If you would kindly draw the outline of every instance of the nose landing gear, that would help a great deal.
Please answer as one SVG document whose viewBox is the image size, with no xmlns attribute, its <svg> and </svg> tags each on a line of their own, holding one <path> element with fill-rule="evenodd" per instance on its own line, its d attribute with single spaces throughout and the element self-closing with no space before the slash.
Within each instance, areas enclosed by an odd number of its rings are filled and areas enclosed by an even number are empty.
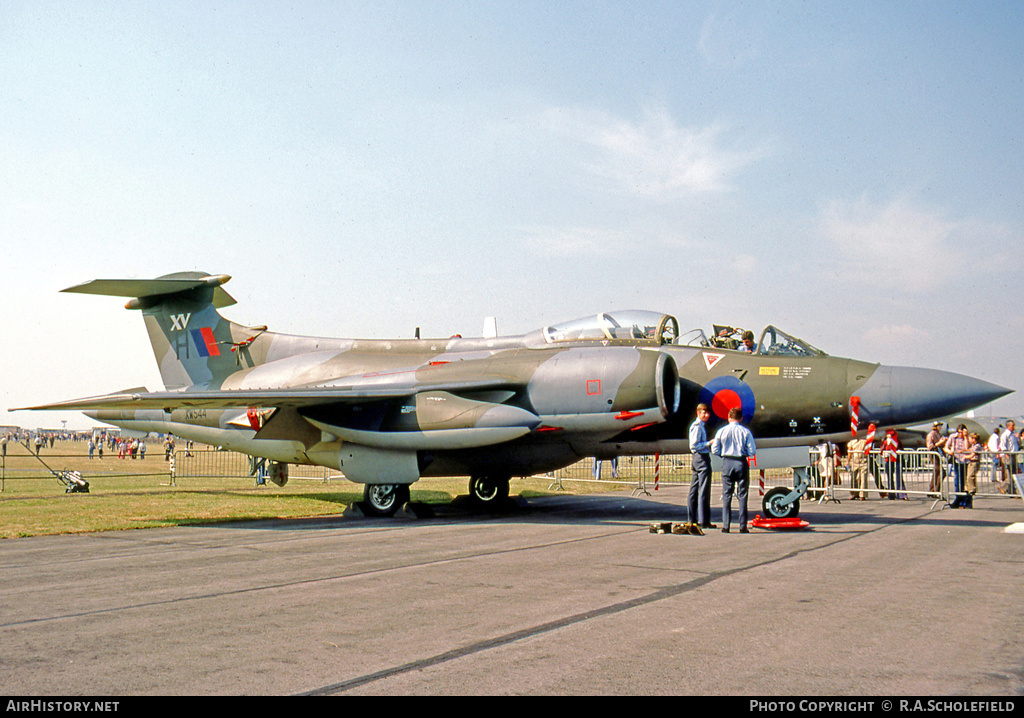
<svg viewBox="0 0 1024 718">
<path fill-rule="evenodd" d="M 810 523 L 798 518 L 800 507 L 800 499 L 804 496 L 811 482 L 809 472 L 803 468 L 794 468 L 794 475 L 795 485 L 793 489 L 782 487 L 776 487 L 767 491 L 763 499 L 762 507 L 766 517 L 757 516 L 750 524 L 755 527 L 781 529 L 806 528 Z"/>
</svg>

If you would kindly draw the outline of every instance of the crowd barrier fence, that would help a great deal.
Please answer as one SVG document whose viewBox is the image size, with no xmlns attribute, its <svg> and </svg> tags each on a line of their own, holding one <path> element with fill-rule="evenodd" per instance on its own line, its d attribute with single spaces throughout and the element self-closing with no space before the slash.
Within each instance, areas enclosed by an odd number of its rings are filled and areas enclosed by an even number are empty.
<svg viewBox="0 0 1024 718">
<path fill-rule="evenodd" d="M 958 497 L 965 497 L 969 463 L 960 464 L 945 454 L 926 450 L 900 450 L 894 463 L 885 461 L 880 450 L 874 449 L 867 457 L 867 484 L 864 492 L 853 486 L 854 463 L 851 456 L 822 456 L 818 448 L 808 450 L 807 471 L 811 479 L 806 498 L 821 502 L 848 499 L 857 494 L 876 494 L 882 498 L 915 497 L 950 503 Z M 563 481 L 634 485 L 633 493 L 648 493 L 662 489 L 689 485 L 692 480 L 691 454 L 677 455 L 622 457 L 616 461 L 588 459 L 551 473 L 552 488 L 561 489 Z M 975 497 L 1000 498 L 1023 498 L 1020 484 L 1024 484 L 1024 452 L 1003 454 L 979 451 L 974 472 L 976 484 Z M 751 495 L 762 495 L 776 486 L 792 488 L 795 480 L 793 467 L 758 470 L 754 465 L 751 472 Z M 937 492 L 932 485 L 936 461 L 941 472 Z M 712 487 L 720 486 L 720 473 L 712 474 Z M 963 471 L 962 485 L 958 491 L 956 471 Z"/>
<path fill-rule="evenodd" d="M 944 454 L 923 449 L 898 451 L 898 461 L 888 463 L 877 448 L 867 456 L 867 485 L 863 492 L 885 498 L 925 498 L 949 503 L 966 496 L 967 488 L 975 488 L 974 497 L 995 498 L 1024 498 L 1021 486 L 1024 482 L 1024 452 L 1007 453 L 978 452 L 973 468 Z M 689 486 L 693 476 L 691 454 L 623 456 L 616 460 L 585 459 L 562 469 L 533 477 L 550 480 L 550 490 L 565 490 L 564 482 L 584 482 L 602 485 L 631 487 L 634 495 Z M 232 477 L 255 477 L 257 481 L 266 476 L 267 462 L 241 453 L 204 448 L 177 449 L 164 461 L 162 456 L 152 455 L 145 461 L 146 471 L 141 473 L 143 463 L 125 459 L 124 473 L 106 473 L 95 476 L 170 476 L 170 484 L 175 486 L 177 478 Z M 806 499 L 822 502 L 848 499 L 863 491 L 853 485 L 853 463 L 850 456 L 833 457 L 812 448 L 808 450 L 807 471 L 811 479 Z M 757 469 L 754 465 L 751 472 L 751 495 L 762 495 L 773 487 L 794 487 L 794 468 Z M 6 480 L 33 480 L 52 479 L 52 473 L 42 466 L 25 469 L 23 461 L 12 474 L 9 456 L 0 456 L 0 492 Z M 320 481 L 326 483 L 345 478 L 341 472 L 327 467 L 292 464 L 288 468 L 289 479 Z M 92 460 L 82 456 L 58 454 L 43 457 L 52 462 L 61 459 L 84 459 L 83 468 Z M 720 486 L 720 473 L 712 474 L 712 487 Z M 967 485 L 969 475 L 973 477 L 974 484 Z M 937 490 L 934 480 L 939 477 Z"/>
</svg>

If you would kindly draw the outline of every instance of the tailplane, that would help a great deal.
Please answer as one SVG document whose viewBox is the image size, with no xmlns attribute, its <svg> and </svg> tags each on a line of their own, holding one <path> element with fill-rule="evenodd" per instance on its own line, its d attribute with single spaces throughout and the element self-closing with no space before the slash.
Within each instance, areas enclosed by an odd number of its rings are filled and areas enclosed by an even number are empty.
<svg viewBox="0 0 1024 718">
<path fill-rule="evenodd" d="M 246 367 L 263 362 L 253 356 L 256 352 L 255 340 L 266 328 L 252 328 L 233 323 L 221 316 L 217 310 L 237 303 L 221 286 L 231 278 L 227 275 L 211 275 L 200 272 L 183 272 L 152 279 L 98 279 L 63 290 L 67 292 L 126 297 L 132 298 L 125 306 L 142 312 L 165 387 L 171 390 L 197 385 L 217 389 L 227 376 L 239 370 L 244 356 Z"/>
</svg>

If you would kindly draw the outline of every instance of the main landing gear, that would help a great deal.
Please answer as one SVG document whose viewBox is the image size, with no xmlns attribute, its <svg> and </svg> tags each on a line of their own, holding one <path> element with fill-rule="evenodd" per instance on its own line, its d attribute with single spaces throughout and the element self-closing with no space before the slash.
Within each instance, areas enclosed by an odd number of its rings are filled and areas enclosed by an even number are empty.
<svg viewBox="0 0 1024 718">
<path fill-rule="evenodd" d="M 368 508 L 372 515 L 386 517 L 394 515 L 399 508 L 410 500 L 410 489 L 408 484 L 367 484 L 364 488 L 364 506 Z"/>
<path fill-rule="evenodd" d="M 392 517 L 410 498 L 410 488 L 408 484 L 365 484 L 362 507 L 367 515 L 382 517 Z M 469 483 L 469 493 L 472 504 L 479 509 L 493 511 L 500 509 L 509 497 L 510 487 L 510 478 L 505 476 L 487 476 L 473 476 Z"/>
<path fill-rule="evenodd" d="M 510 488 L 509 483 L 511 478 L 502 476 L 475 476 L 470 479 L 469 488 L 470 496 L 474 504 L 483 509 L 492 510 L 498 508 L 508 499 Z"/>
</svg>

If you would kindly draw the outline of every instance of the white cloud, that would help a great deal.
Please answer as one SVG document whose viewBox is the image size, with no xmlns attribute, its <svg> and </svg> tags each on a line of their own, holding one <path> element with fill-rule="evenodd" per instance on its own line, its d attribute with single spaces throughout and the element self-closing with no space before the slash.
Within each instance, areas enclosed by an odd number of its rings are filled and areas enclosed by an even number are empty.
<svg viewBox="0 0 1024 718">
<path fill-rule="evenodd" d="M 953 278 L 962 279 L 976 260 L 979 245 L 1005 233 L 1003 229 L 971 220 L 959 221 L 946 220 L 938 211 L 921 208 L 906 198 L 899 198 L 883 206 L 862 198 L 852 201 L 836 200 L 829 202 L 822 210 L 820 222 L 821 234 L 839 252 L 843 276 L 859 285 L 880 288 L 898 287 L 917 294 L 939 289 Z"/>
<path fill-rule="evenodd" d="M 690 246 L 686 239 L 678 236 L 665 236 L 657 232 L 647 232 L 640 230 L 622 230 L 597 226 L 579 226 L 575 227 L 540 227 L 521 230 L 520 235 L 529 246 L 530 252 L 538 252 L 551 257 L 593 258 L 620 257 L 627 253 L 654 248 L 683 249 Z"/>
<path fill-rule="evenodd" d="M 571 227 L 539 229 L 531 233 L 530 243 L 534 249 L 547 255 L 559 257 L 610 256 L 618 254 L 621 249 L 630 242 L 629 236 L 624 232 L 600 228 Z"/>
<path fill-rule="evenodd" d="M 726 146 L 725 130 L 720 124 L 697 129 L 679 126 L 666 109 L 649 110 L 638 120 L 632 121 L 598 111 L 570 108 L 552 108 L 543 113 L 542 122 L 551 133 L 576 145 L 575 155 L 570 158 L 613 192 L 625 192 L 655 200 L 675 199 L 685 195 L 732 191 L 736 175 L 767 153 L 762 149 L 739 149 Z"/>
<path fill-rule="evenodd" d="M 710 14 L 703 23 L 696 46 L 704 60 L 715 68 L 738 68 L 756 60 L 761 53 L 761 48 L 765 41 L 766 35 L 764 27 L 756 18 L 736 13 L 731 13 L 724 16 Z"/>
<path fill-rule="evenodd" d="M 758 258 L 752 255 L 746 254 L 741 254 L 733 259 L 731 269 L 732 273 L 744 276 L 752 276 L 756 274 L 759 264 Z"/>
<path fill-rule="evenodd" d="M 868 329 L 863 335 L 863 340 L 871 345 L 888 347 L 901 344 L 927 344 L 932 340 L 932 336 L 929 332 L 918 327 L 907 325 L 896 325 L 888 324 Z"/>
</svg>

